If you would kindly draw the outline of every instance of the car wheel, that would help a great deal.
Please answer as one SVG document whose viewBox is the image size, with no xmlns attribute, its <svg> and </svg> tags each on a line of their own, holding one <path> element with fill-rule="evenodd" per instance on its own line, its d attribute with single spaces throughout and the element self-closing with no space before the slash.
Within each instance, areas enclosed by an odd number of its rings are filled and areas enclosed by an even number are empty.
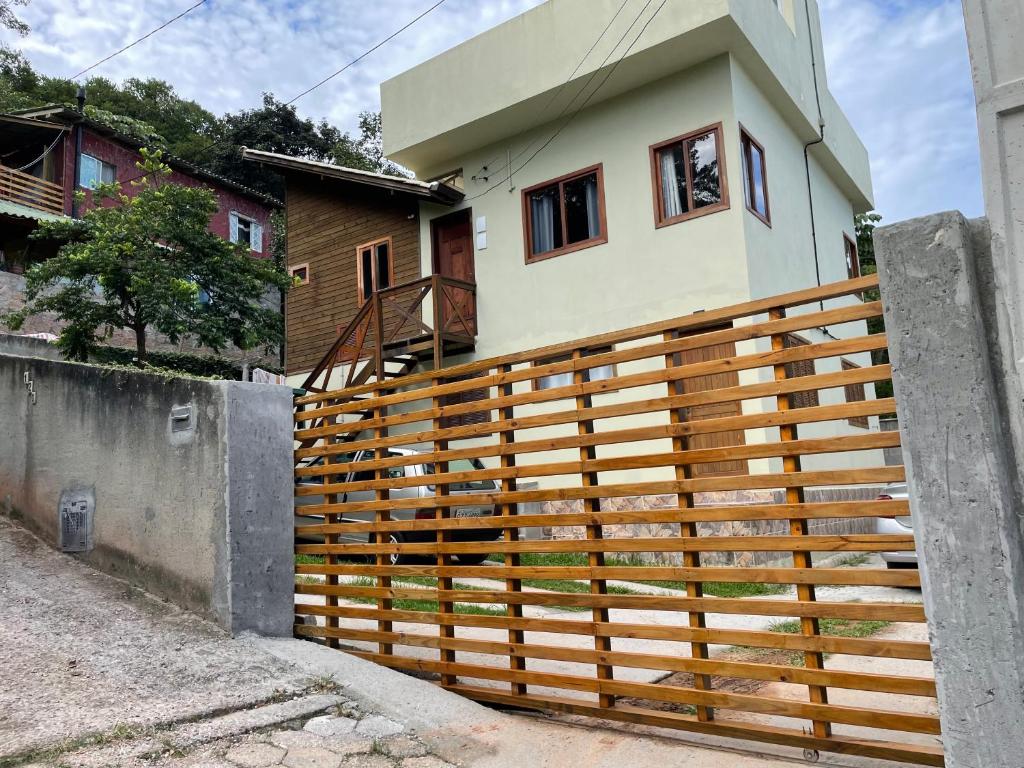
<svg viewBox="0 0 1024 768">
<path fill-rule="evenodd" d="M 466 554 L 459 554 L 455 556 L 458 564 L 461 565 L 480 565 L 487 559 L 488 555 L 487 553 L 468 553 Z"/>
<path fill-rule="evenodd" d="M 389 564 L 393 566 L 402 565 L 408 565 L 411 561 L 411 555 L 392 553 L 389 556 Z M 405 538 L 399 533 L 390 533 L 388 539 L 388 543 L 396 545 L 406 543 Z"/>
</svg>

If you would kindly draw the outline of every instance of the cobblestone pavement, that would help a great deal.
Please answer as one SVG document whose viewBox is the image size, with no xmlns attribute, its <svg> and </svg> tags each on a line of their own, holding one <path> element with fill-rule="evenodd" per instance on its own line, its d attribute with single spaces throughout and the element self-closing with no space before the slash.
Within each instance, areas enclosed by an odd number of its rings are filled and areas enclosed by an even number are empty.
<svg viewBox="0 0 1024 768">
<path fill-rule="evenodd" d="M 259 709 L 198 723 L 186 723 L 174 728 L 116 729 L 79 745 L 72 743 L 46 751 L 27 762 L 20 763 L 20 768 L 102 768 L 110 765 L 128 768 L 266 768 L 274 766 L 293 768 L 453 768 L 452 764 L 435 755 L 409 728 L 383 715 L 366 711 L 356 703 L 334 695 L 307 697 L 312 703 L 333 698 L 336 703 L 314 715 L 263 727 Z M 276 705 L 269 719 L 288 715 L 287 706 Z"/>
</svg>

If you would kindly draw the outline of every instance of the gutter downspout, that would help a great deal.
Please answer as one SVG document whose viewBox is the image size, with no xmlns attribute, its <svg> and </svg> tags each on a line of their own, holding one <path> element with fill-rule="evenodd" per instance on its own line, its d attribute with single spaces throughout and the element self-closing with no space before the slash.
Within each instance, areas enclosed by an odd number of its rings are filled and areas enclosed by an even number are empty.
<svg viewBox="0 0 1024 768">
<path fill-rule="evenodd" d="M 75 124 L 74 135 L 75 148 L 72 184 L 71 183 L 72 197 L 71 215 L 74 219 L 79 217 L 79 206 L 76 194 L 77 193 L 82 151 L 82 143 L 84 112 L 84 106 L 86 98 L 86 91 L 84 86 L 79 86 L 77 97 L 78 112 L 81 116 Z"/>
<path fill-rule="evenodd" d="M 817 285 L 821 286 L 820 266 L 816 233 L 812 184 L 809 163 L 809 151 L 812 146 L 824 143 L 825 123 L 821 107 L 820 94 L 816 62 L 816 57 L 809 6 L 809 0 L 804 0 L 805 16 L 807 27 L 813 81 L 818 118 L 818 138 L 805 144 L 803 149 L 811 228 L 812 245 Z M 819 301 L 820 308 L 824 312 L 823 301 Z"/>
</svg>

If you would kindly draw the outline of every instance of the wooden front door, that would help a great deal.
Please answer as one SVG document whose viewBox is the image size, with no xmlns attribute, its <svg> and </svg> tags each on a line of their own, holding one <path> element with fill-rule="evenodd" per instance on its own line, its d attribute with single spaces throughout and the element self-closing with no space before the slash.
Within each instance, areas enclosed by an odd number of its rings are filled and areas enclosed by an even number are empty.
<svg viewBox="0 0 1024 768">
<path fill-rule="evenodd" d="M 683 380 L 683 393 L 692 393 L 739 386 L 739 379 L 737 371 L 727 371 L 719 373 L 696 377 Z M 743 445 L 745 441 L 745 434 L 742 430 L 692 435 L 688 441 L 688 449 L 720 448 Z M 684 365 L 736 357 L 735 343 L 729 342 L 684 351 L 679 355 Z M 692 465 L 692 477 L 699 477 L 744 474 L 748 472 L 747 461 L 739 459 Z M 687 409 L 687 420 L 692 421 L 741 415 L 740 403 L 736 401 L 695 406 Z M 719 328 L 709 328 L 704 331 L 717 330 Z"/>
<path fill-rule="evenodd" d="M 471 209 L 466 209 L 432 221 L 433 236 L 434 272 L 440 275 L 475 284 L 475 273 Z M 435 301 L 440 301 L 442 329 L 450 333 L 476 335 L 476 306 L 474 293 L 465 289 L 450 285 L 443 286 L 439 297 L 435 297 Z"/>
</svg>

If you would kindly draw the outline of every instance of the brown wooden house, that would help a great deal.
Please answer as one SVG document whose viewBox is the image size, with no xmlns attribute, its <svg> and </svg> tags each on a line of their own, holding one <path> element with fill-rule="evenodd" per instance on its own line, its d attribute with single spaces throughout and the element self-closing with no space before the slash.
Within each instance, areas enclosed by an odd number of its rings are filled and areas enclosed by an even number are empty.
<svg viewBox="0 0 1024 768">
<path fill-rule="evenodd" d="M 462 201 L 462 191 L 446 184 L 378 174 L 266 152 L 246 149 L 245 159 L 276 169 L 286 180 L 286 200 L 288 268 L 296 282 L 286 301 L 287 346 L 286 374 L 314 373 L 336 341 L 355 347 L 361 340 L 365 356 L 354 350 L 356 360 L 370 356 L 374 344 L 373 309 L 377 303 L 383 330 L 381 340 L 388 361 L 411 368 L 418 360 L 434 355 L 435 329 L 423 319 L 424 311 L 435 303 L 432 295 L 441 290 L 452 299 L 435 302 L 449 331 L 436 340 L 447 353 L 465 352 L 472 347 L 474 292 L 454 284 L 472 284 L 472 262 L 458 255 L 471 252 L 469 219 L 458 215 L 449 222 L 433 222 L 432 232 L 443 245 L 436 270 L 422 265 L 420 201 L 446 206 Z M 441 289 L 430 281 L 434 274 L 451 282 Z M 353 330 L 343 337 L 345 329 L 351 325 Z"/>
</svg>

